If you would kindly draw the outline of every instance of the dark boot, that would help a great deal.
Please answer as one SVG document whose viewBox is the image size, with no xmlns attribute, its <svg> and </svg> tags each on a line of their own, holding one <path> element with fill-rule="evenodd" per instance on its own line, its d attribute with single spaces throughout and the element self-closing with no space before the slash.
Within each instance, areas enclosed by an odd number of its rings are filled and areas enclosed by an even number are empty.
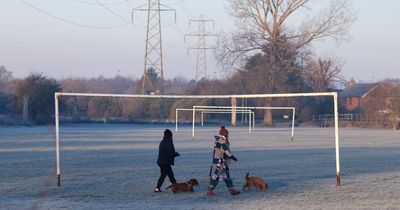
<svg viewBox="0 0 400 210">
<path fill-rule="evenodd" d="M 229 188 L 229 193 L 232 195 L 236 195 L 241 193 L 233 188 L 231 188 L 230 190 Z"/>
</svg>

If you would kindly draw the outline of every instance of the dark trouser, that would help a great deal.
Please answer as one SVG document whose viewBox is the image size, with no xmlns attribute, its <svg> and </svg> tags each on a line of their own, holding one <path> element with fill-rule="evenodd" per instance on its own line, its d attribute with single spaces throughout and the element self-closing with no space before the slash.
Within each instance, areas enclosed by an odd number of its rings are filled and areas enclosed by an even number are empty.
<svg viewBox="0 0 400 210">
<path fill-rule="evenodd" d="M 228 189 L 235 187 L 233 185 L 233 183 L 231 177 L 230 178 L 229 168 L 226 164 L 226 162 L 220 160 L 216 166 L 214 171 L 212 175 L 211 174 L 211 179 L 209 185 L 209 189 L 213 190 L 217 185 L 219 182 L 219 178 L 222 177 Z"/>
<path fill-rule="evenodd" d="M 167 175 L 172 184 L 175 184 L 176 182 L 176 178 L 175 180 L 174 175 L 170 164 L 157 164 L 159 165 L 161 174 L 158 180 L 157 184 L 157 188 L 160 188 L 162 185 Z"/>
</svg>

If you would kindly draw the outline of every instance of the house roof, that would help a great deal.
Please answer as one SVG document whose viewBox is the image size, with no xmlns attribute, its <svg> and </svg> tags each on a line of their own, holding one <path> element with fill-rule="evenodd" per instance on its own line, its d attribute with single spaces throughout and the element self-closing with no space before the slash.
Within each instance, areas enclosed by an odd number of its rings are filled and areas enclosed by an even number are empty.
<svg viewBox="0 0 400 210">
<path fill-rule="evenodd" d="M 339 93 L 339 97 L 362 97 L 367 94 L 367 93 L 373 89 L 378 86 L 379 83 L 358 83 L 360 84 L 355 84 L 351 86 L 348 87 L 341 92 Z"/>
</svg>

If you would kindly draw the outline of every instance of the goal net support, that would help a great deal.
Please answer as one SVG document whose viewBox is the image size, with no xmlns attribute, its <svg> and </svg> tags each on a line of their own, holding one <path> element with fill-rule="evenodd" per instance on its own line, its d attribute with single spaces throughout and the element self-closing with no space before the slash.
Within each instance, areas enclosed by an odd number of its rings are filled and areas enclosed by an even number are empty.
<svg viewBox="0 0 400 210">
<path fill-rule="evenodd" d="M 288 110 L 292 110 L 292 122 L 291 139 L 293 142 L 294 138 L 294 133 L 295 113 L 295 107 L 257 107 L 259 106 L 253 107 L 247 107 L 227 106 L 206 106 L 200 105 L 198 106 L 193 106 L 193 111 L 192 134 L 192 138 L 194 138 L 194 129 L 195 121 L 194 123 L 195 115 L 195 110 L 199 109 L 210 108 L 230 109 L 232 110 L 232 114 L 233 113 L 244 110 Z"/>
<path fill-rule="evenodd" d="M 60 156 L 59 113 L 59 97 L 73 96 L 76 97 L 100 97 L 123 98 L 136 98 L 159 99 L 229 99 L 233 100 L 240 99 L 251 99 L 282 98 L 305 97 L 333 97 L 334 119 L 334 137 L 335 143 L 336 165 L 336 185 L 339 186 L 341 185 L 340 176 L 340 163 L 339 140 L 338 115 L 338 97 L 337 92 L 308 93 L 292 93 L 270 94 L 259 94 L 237 95 L 144 95 L 122 94 L 110 94 L 88 93 L 67 93 L 57 92 L 54 94 L 55 100 L 55 125 L 56 157 L 56 166 L 57 186 L 61 186 L 61 175 Z"/>
<path fill-rule="evenodd" d="M 255 128 L 255 112 L 250 110 L 240 110 L 236 111 L 228 110 L 220 109 L 222 110 L 211 111 L 213 110 L 209 111 L 207 110 L 201 111 L 201 126 L 204 127 L 204 114 L 241 114 L 248 114 L 249 116 L 249 121 L 248 119 L 249 127 L 249 132 L 250 134 L 251 130 Z"/>
<path fill-rule="evenodd" d="M 179 115 L 179 111 L 196 111 L 201 112 L 201 125 L 203 128 L 204 122 L 204 113 L 217 113 L 224 114 L 241 113 L 248 114 L 249 116 L 249 133 L 251 133 L 252 125 L 254 129 L 255 124 L 254 117 L 254 112 L 250 110 L 243 110 L 233 111 L 230 109 L 210 109 L 212 108 L 197 109 L 191 108 L 193 109 L 183 108 L 176 108 L 176 118 L 175 122 L 176 126 L 176 132 L 178 131 Z M 194 138 L 194 127 L 192 127 L 192 138 Z M 196 120 L 194 119 L 192 119 L 192 122 Z"/>
</svg>

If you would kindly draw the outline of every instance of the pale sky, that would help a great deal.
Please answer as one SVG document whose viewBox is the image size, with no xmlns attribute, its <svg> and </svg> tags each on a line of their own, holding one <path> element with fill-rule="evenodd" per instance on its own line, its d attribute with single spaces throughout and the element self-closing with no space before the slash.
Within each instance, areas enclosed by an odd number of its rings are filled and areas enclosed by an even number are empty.
<svg viewBox="0 0 400 210">
<path fill-rule="evenodd" d="M 14 77 L 23 78 L 31 72 L 42 72 L 51 77 L 58 79 L 70 77 L 96 77 L 100 76 L 111 77 L 118 75 L 140 78 L 143 73 L 144 67 L 145 35 L 146 31 L 145 26 L 146 16 L 145 12 L 134 12 L 134 24 L 130 24 L 132 8 L 146 4 L 148 0 L 0 0 L 0 65 L 4 65 L 9 70 L 13 72 Z M 344 42 L 339 45 L 330 40 L 314 43 L 314 49 L 321 55 L 331 55 L 342 58 L 345 62 L 343 73 L 348 80 L 352 77 L 357 81 L 372 82 L 387 78 L 400 78 L 400 43 L 399 39 L 400 35 L 400 0 L 355 0 L 354 4 L 358 12 L 358 19 L 349 30 L 353 38 L 348 42 Z M 183 35 L 197 29 L 193 24 L 189 31 L 188 23 L 190 19 L 194 19 L 201 14 L 215 20 L 215 29 L 211 24 L 206 27 L 208 31 L 218 33 L 235 29 L 235 25 L 226 10 L 227 3 L 222 0 L 161 0 L 162 4 L 175 8 L 177 13 L 177 23 L 174 22 L 174 13 L 162 13 L 163 36 L 164 78 L 172 78 L 176 76 L 183 76 L 189 79 L 194 79 L 196 64 L 196 51 L 191 51 L 187 56 L 187 48 L 197 44 L 197 39 L 188 37 L 184 43 Z M 207 59 L 207 69 L 209 77 L 224 77 L 213 59 L 211 50 Z M 207 42 L 210 46 L 215 43 L 215 39 L 209 38 Z M 97 1 L 102 2 L 107 8 L 100 5 Z M 115 28 L 97 28 L 119 26 Z"/>
</svg>

